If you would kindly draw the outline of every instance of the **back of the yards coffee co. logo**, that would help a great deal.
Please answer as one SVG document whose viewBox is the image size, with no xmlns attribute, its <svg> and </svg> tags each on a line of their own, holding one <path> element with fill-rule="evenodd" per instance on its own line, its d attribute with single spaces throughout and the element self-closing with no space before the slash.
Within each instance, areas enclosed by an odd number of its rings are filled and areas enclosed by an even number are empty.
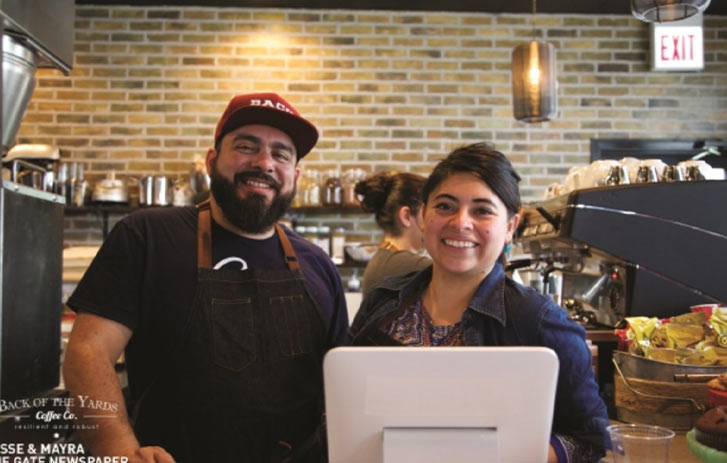
<svg viewBox="0 0 727 463">
<path fill-rule="evenodd" d="M 82 395 L 68 397 L 40 397 L 11 400 L 0 400 L 0 419 L 11 422 L 13 426 L 6 426 L 2 429 L 11 429 L 12 436 L 3 435 L 0 439 L 0 463 L 123 463 L 127 461 L 127 457 L 94 457 L 87 455 L 81 444 L 62 443 L 75 431 L 94 431 L 103 420 L 117 418 L 119 410 L 119 404 Z"/>
<path fill-rule="evenodd" d="M 81 424 L 87 418 L 113 418 L 119 410 L 119 404 L 101 400 L 96 400 L 84 395 L 79 395 L 74 397 L 41 397 L 12 400 L 6 400 L 0 399 L 0 415 L 6 415 L 11 414 L 17 423 L 26 422 L 25 424 L 30 425 L 37 423 L 44 423 L 63 422 L 67 424 Z M 76 416 L 77 412 L 82 416 Z"/>
</svg>

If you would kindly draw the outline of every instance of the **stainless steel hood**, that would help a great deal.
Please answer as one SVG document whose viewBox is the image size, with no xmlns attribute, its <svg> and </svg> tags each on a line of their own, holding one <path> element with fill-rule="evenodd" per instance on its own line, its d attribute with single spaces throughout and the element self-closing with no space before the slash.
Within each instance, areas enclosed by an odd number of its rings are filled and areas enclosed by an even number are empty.
<svg viewBox="0 0 727 463">
<path fill-rule="evenodd" d="M 72 69 L 73 60 L 74 27 L 75 15 L 75 5 L 73 0 L 0 0 L 0 13 L 5 31 L 20 33 L 37 52 L 39 56 L 38 67 L 45 67 L 58 68 L 66 74 Z"/>
</svg>

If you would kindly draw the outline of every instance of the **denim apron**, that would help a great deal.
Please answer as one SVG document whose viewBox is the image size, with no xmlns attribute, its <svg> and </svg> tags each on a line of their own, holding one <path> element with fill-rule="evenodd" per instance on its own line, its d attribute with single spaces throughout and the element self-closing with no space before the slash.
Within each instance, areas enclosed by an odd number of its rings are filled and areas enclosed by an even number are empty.
<svg viewBox="0 0 727 463">
<path fill-rule="evenodd" d="M 325 324 L 314 300 L 309 294 L 295 253 L 285 233 L 279 225 L 275 226 L 287 267 L 283 270 L 212 270 L 211 265 L 211 215 L 208 202 L 199 206 L 198 221 L 198 274 L 196 292 L 183 335 L 168 365 L 161 367 L 167 373 L 160 376 L 144 395 L 134 429 L 142 445 L 158 445 L 167 449 L 177 463 L 276 462 L 324 462 L 325 445 L 321 439 L 323 400 L 322 359 L 326 348 Z"/>
</svg>

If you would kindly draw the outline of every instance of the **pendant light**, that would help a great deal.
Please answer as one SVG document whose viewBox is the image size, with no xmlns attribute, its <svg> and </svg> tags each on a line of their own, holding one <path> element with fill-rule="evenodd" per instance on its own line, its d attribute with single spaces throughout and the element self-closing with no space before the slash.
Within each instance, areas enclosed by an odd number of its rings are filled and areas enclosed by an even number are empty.
<svg viewBox="0 0 727 463">
<path fill-rule="evenodd" d="M 638 19 L 647 22 L 664 22 L 677 21 L 685 19 L 702 12 L 709 6 L 711 0 L 631 0 L 631 10 L 633 15 Z"/>
<path fill-rule="evenodd" d="M 528 43 L 517 46 L 512 53 L 512 65 L 513 110 L 515 119 L 529 123 L 541 122 L 546 121 L 554 117 L 557 111 L 556 67 L 555 50 L 551 43 L 536 41 L 535 19 L 536 15 L 536 0 L 532 1 L 532 9 L 533 40 Z"/>
</svg>

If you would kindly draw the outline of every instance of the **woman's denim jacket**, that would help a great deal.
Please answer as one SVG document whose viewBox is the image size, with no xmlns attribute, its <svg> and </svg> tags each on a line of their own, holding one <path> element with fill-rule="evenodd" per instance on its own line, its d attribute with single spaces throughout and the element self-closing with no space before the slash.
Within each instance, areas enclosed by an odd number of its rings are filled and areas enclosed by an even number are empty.
<svg viewBox="0 0 727 463">
<path fill-rule="evenodd" d="M 605 428 L 608 424 L 607 409 L 599 395 L 592 368 L 592 357 L 585 341 L 585 329 L 567 317 L 566 311 L 547 297 L 506 277 L 502 265 L 497 262 L 489 275 L 483 280 L 463 315 L 465 345 L 473 346 L 542 346 L 550 348 L 557 354 L 560 363 L 552 432 L 575 442 L 581 462 L 585 454 L 597 461 L 603 454 L 606 440 Z M 354 319 L 349 335 L 349 343 L 353 345 L 372 345 L 370 335 L 385 318 L 392 316 L 404 300 L 410 300 L 422 291 L 431 278 L 431 266 L 424 270 L 385 281 L 366 295 Z"/>
</svg>

